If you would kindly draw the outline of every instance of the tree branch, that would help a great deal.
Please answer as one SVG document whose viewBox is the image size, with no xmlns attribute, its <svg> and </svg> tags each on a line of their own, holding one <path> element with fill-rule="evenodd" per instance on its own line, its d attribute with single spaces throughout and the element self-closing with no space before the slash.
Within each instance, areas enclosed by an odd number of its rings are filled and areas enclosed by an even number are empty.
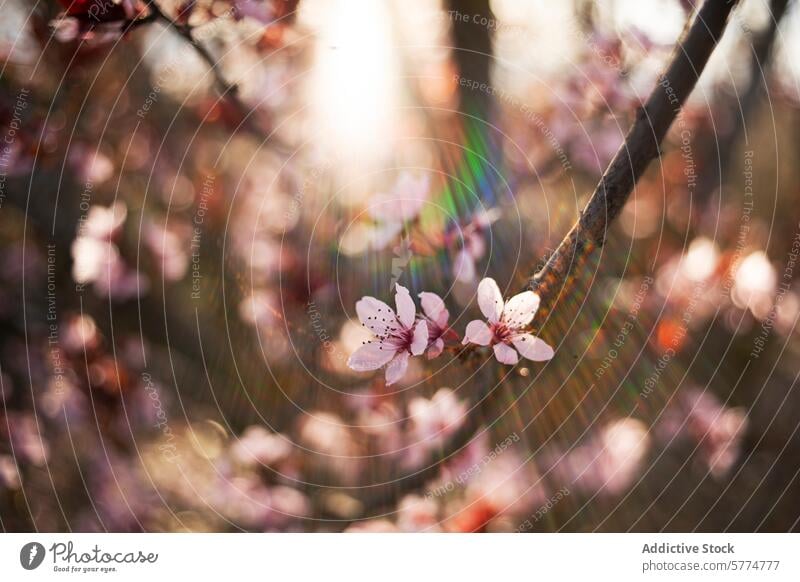
<svg viewBox="0 0 800 582">
<path fill-rule="evenodd" d="M 229 83 L 223 76 L 219 70 L 218 66 L 218 62 L 204 45 L 194 38 L 192 25 L 182 24 L 169 17 L 158 5 L 154 0 L 150 0 L 147 4 L 153 20 L 161 22 L 174 31 L 188 42 L 209 67 L 221 97 L 228 99 L 242 111 L 247 110 L 238 98 L 238 87 L 234 84 Z"/>
<path fill-rule="evenodd" d="M 150 13 L 144 17 L 131 21 L 127 28 L 129 29 L 153 22 L 160 22 L 175 32 L 189 43 L 200 57 L 208 66 L 220 98 L 230 104 L 237 113 L 240 120 L 240 127 L 258 138 L 268 139 L 271 146 L 282 153 L 290 152 L 293 148 L 279 139 L 273 131 L 265 138 L 265 131 L 255 122 L 252 110 L 241 100 L 237 85 L 227 81 L 220 70 L 218 61 L 203 43 L 196 39 L 193 34 L 194 28 L 190 25 L 181 23 L 173 19 L 162 10 L 155 0 L 147 0 L 147 6 Z"/>
</svg>

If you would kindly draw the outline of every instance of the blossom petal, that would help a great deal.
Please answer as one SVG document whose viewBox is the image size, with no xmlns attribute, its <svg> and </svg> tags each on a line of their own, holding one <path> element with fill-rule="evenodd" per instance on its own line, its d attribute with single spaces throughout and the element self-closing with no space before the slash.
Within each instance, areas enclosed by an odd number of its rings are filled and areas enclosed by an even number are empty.
<svg viewBox="0 0 800 582">
<path fill-rule="evenodd" d="M 410 348 L 411 355 L 421 355 L 425 350 L 428 343 L 428 329 L 426 321 L 419 321 L 415 326 L 412 340 Z"/>
<path fill-rule="evenodd" d="M 406 351 L 402 351 L 396 355 L 396 356 L 389 364 L 386 369 L 385 376 L 387 385 L 391 385 L 402 379 L 407 370 L 410 354 Z"/>
<path fill-rule="evenodd" d="M 499 343 L 494 346 L 494 353 L 498 361 L 505 364 L 512 365 L 516 364 L 519 359 L 517 351 L 510 346 L 504 343 Z"/>
<path fill-rule="evenodd" d="M 529 324 L 532 320 L 539 306 L 540 300 L 539 296 L 532 291 L 526 291 L 513 297 L 507 302 L 503 311 L 502 319 L 511 329 L 519 329 Z"/>
<path fill-rule="evenodd" d="M 473 320 L 467 325 L 464 338 L 462 343 L 465 345 L 471 343 L 483 346 L 489 345 L 493 337 L 493 333 L 487 324 L 480 320 Z"/>
<path fill-rule="evenodd" d="M 428 349 L 426 354 L 428 359 L 433 359 L 439 356 L 443 352 L 444 346 L 444 342 L 442 338 L 438 338 L 430 345 Z"/>
<path fill-rule="evenodd" d="M 393 309 L 389 307 L 386 303 L 372 297 L 367 296 L 356 302 L 356 311 L 360 321 L 365 326 L 378 337 L 385 337 L 388 331 L 397 327 L 397 318 Z"/>
<path fill-rule="evenodd" d="M 449 312 L 446 307 L 444 302 L 437 294 L 429 292 L 423 292 L 419 294 L 423 313 L 441 328 L 447 327 L 449 318 Z"/>
<path fill-rule="evenodd" d="M 396 289 L 395 300 L 397 308 L 397 314 L 400 322 L 405 328 L 410 329 L 413 325 L 416 313 L 416 308 L 412 298 L 410 296 L 408 289 L 401 285 L 397 284 L 395 286 Z"/>
<path fill-rule="evenodd" d="M 494 279 L 490 278 L 484 278 L 479 284 L 477 293 L 480 310 L 490 323 L 498 323 L 503 312 L 504 306 L 501 292 Z"/>
<path fill-rule="evenodd" d="M 388 345 L 379 341 L 371 341 L 358 348 L 349 358 L 347 364 L 352 369 L 359 372 L 379 369 L 390 361 L 396 353 L 395 349 Z"/>
<path fill-rule="evenodd" d="M 463 283 L 470 283 L 476 279 L 476 267 L 473 257 L 467 249 L 463 249 L 454 256 L 452 267 L 454 278 Z"/>
<path fill-rule="evenodd" d="M 527 333 L 516 335 L 513 339 L 512 343 L 519 353 L 524 357 L 530 360 L 539 362 L 543 361 L 547 361 L 553 358 L 554 354 L 554 349 L 541 339 Z"/>
</svg>

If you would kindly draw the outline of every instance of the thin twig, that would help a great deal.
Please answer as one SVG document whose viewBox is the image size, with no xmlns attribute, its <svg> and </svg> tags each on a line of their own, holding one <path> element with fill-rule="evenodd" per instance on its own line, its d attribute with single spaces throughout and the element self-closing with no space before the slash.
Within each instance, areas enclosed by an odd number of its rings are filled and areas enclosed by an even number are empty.
<svg viewBox="0 0 800 582">
<path fill-rule="evenodd" d="M 194 26 L 178 22 L 164 12 L 155 0 L 148 0 L 146 4 L 150 11 L 148 15 L 130 22 L 129 27 L 136 27 L 153 22 L 160 22 L 175 32 L 191 45 L 197 54 L 208 66 L 219 96 L 235 109 L 240 119 L 240 128 L 260 139 L 266 139 L 275 150 L 284 154 L 291 152 L 294 148 L 281 140 L 275 132 L 267 133 L 255 120 L 252 109 L 241 100 L 238 86 L 225 78 L 220 69 L 219 62 L 203 43 L 194 37 Z"/>
<path fill-rule="evenodd" d="M 158 5 L 155 1 L 152 0 L 147 3 L 149 9 L 155 20 L 162 22 L 186 40 L 206 63 L 209 67 L 221 96 L 230 100 L 235 101 L 236 105 L 244 109 L 243 105 L 238 98 L 238 87 L 234 84 L 229 83 L 220 72 L 217 60 L 203 44 L 193 37 L 193 27 L 187 24 L 183 24 L 176 21 L 167 15 Z"/>
</svg>

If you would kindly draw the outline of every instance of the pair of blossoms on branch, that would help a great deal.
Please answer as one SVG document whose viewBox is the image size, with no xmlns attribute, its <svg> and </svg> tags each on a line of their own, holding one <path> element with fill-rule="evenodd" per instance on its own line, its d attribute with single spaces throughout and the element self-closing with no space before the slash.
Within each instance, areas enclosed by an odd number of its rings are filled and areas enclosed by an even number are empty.
<svg viewBox="0 0 800 582">
<path fill-rule="evenodd" d="M 423 292 L 419 294 L 422 310 L 422 314 L 417 314 L 415 304 L 407 288 L 396 283 L 396 311 L 380 300 L 367 296 L 356 303 L 356 311 L 360 322 L 376 336 L 357 349 L 348 359 L 348 366 L 355 371 L 373 371 L 384 367 L 387 386 L 398 382 L 406 373 L 410 357 L 426 354 L 429 359 L 437 357 L 443 352 L 446 342 L 459 339 L 457 335 L 449 326 L 449 313 L 443 300 L 435 293 Z M 520 356 L 536 362 L 551 360 L 554 350 L 544 341 L 525 331 L 533 319 L 540 302 L 539 296 L 531 291 L 525 291 L 504 302 L 500 289 L 492 278 L 484 278 L 479 285 L 477 294 L 478 306 L 487 321 L 473 320 L 467 325 L 462 345 L 492 346 L 495 357 L 503 364 L 516 365 Z"/>
</svg>

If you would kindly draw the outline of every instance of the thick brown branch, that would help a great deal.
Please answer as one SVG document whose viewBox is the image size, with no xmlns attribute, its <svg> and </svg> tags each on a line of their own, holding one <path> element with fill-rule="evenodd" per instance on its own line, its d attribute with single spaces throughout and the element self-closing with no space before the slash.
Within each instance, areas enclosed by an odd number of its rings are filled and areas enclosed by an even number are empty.
<svg viewBox="0 0 800 582">
<path fill-rule="evenodd" d="M 542 298 L 542 308 L 536 317 L 539 322 L 548 315 L 564 290 L 570 286 L 573 274 L 595 248 L 603 245 L 610 224 L 620 213 L 637 182 L 651 161 L 659 155 L 660 144 L 695 85 L 724 30 L 736 0 L 706 0 L 687 32 L 674 51 L 670 64 L 645 104 L 638 112 L 636 118 L 623 143 L 604 174 L 577 222 L 543 267 L 532 279 L 531 286 Z"/>
</svg>

